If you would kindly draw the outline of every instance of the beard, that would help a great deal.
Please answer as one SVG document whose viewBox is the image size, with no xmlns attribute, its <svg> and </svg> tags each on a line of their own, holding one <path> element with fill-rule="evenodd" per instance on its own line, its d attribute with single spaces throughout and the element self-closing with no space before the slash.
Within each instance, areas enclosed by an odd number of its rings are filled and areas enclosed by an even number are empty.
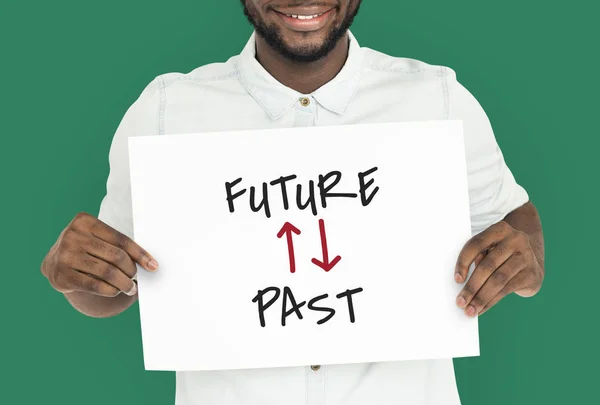
<svg viewBox="0 0 600 405">
<path fill-rule="evenodd" d="M 302 63 L 309 63 L 317 61 L 328 55 L 335 47 L 339 41 L 346 33 L 352 24 L 359 10 L 362 0 L 358 1 L 354 10 L 347 14 L 341 24 L 331 28 L 323 42 L 319 45 L 291 46 L 287 44 L 282 37 L 277 26 L 273 25 L 268 26 L 250 11 L 246 4 L 246 0 L 241 0 L 244 13 L 250 23 L 254 28 L 257 34 L 262 37 L 269 46 L 290 61 Z"/>
</svg>

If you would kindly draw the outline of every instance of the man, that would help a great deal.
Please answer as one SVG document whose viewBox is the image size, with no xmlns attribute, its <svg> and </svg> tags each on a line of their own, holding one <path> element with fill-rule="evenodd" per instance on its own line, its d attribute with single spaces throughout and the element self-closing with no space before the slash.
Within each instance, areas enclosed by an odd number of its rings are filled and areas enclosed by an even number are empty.
<svg viewBox="0 0 600 405">
<path fill-rule="evenodd" d="M 128 161 L 127 137 L 216 131 L 400 121 L 460 119 L 464 124 L 473 237 L 460 253 L 453 276 L 457 283 L 465 284 L 455 303 L 470 317 L 481 315 L 511 292 L 527 298 L 537 293 L 542 285 L 544 252 L 541 225 L 536 210 L 505 164 L 484 111 L 467 90 L 458 83 L 452 69 L 411 60 L 391 57 L 360 46 L 348 29 L 359 9 L 361 0 L 242 0 L 244 10 L 255 31 L 241 54 L 224 63 L 203 66 L 187 74 L 172 73 L 159 76 L 149 84 L 125 115 L 114 137 L 110 153 L 110 172 L 98 219 L 86 214 L 78 214 L 62 233 L 42 264 L 42 271 L 54 288 L 63 293 L 71 304 L 82 313 L 95 317 L 113 316 L 125 310 L 137 299 L 135 276 L 137 263 L 148 271 L 157 271 L 158 264 L 149 253 L 132 241 L 132 219 Z M 447 405 L 460 404 L 451 359 L 346 365 L 298 367 L 260 370 L 177 373 L 176 403 L 180 405 L 203 404 L 299 404 L 364 405 L 378 404 Z M 467 281 L 468 269 L 474 263 L 475 269 Z"/>
</svg>

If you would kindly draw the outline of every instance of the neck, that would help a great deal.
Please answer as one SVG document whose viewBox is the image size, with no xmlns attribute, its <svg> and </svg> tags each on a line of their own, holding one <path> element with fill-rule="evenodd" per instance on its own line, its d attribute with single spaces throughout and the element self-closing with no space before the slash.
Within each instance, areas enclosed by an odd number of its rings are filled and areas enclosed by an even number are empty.
<svg viewBox="0 0 600 405">
<path fill-rule="evenodd" d="M 266 43 L 262 37 L 256 35 L 256 58 L 266 71 L 282 84 L 303 94 L 310 94 L 333 79 L 340 72 L 346 61 L 349 50 L 349 45 L 348 34 L 340 39 L 335 47 L 330 53 L 320 60 L 314 62 L 302 63 L 291 61 L 280 54 Z"/>
</svg>

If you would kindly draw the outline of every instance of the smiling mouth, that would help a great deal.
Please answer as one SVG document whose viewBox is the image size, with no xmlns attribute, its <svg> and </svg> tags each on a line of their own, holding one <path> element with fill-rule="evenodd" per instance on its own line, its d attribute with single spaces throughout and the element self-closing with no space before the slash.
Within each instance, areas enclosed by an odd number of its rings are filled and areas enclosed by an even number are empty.
<svg viewBox="0 0 600 405">
<path fill-rule="evenodd" d="M 330 20 L 330 17 L 334 15 L 336 8 L 325 9 L 321 7 L 315 9 L 315 7 L 311 7 L 302 9 L 301 8 L 285 10 L 286 9 L 281 10 L 273 9 L 273 10 L 287 28 L 296 31 L 304 32 L 317 31 L 326 26 Z"/>
<path fill-rule="evenodd" d="M 326 13 L 321 13 L 313 15 L 297 15 L 284 13 L 278 12 L 279 13 L 285 15 L 285 16 L 301 20 L 309 20 L 315 18 L 317 18 L 321 16 Z"/>
</svg>

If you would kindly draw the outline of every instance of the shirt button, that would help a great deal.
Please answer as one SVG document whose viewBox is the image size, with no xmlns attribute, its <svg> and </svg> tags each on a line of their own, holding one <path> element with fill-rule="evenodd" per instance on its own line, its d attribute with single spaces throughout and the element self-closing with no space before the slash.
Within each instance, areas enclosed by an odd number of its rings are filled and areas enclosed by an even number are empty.
<svg viewBox="0 0 600 405">
<path fill-rule="evenodd" d="M 310 99 L 305 97 L 301 97 L 303 98 L 300 98 L 300 104 L 304 107 L 306 107 L 310 105 Z"/>
<path fill-rule="evenodd" d="M 319 365 L 312 365 L 311 368 L 313 371 L 317 371 L 322 367 Z"/>
</svg>

